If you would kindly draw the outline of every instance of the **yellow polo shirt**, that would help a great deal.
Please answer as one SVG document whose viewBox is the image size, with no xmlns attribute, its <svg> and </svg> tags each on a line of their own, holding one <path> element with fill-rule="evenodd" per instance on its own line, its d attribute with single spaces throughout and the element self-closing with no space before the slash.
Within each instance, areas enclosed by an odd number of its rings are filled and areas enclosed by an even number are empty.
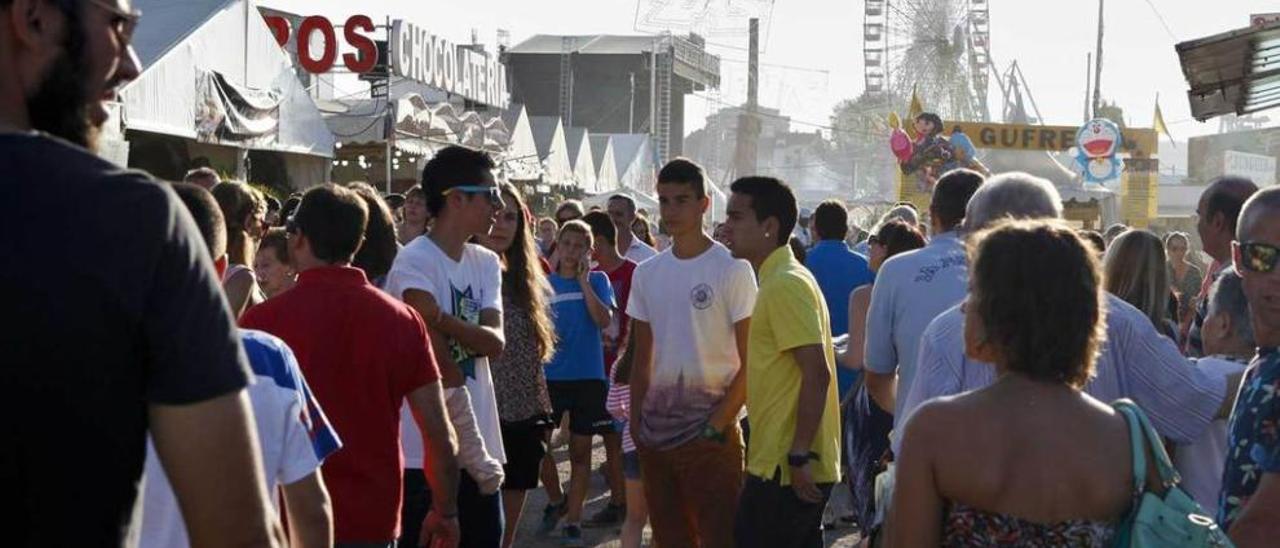
<svg viewBox="0 0 1280 548">
<path fill-rule="evenodd" d="M 760 268 L 758 294 L 751 321 L 747 361 L 747 408 L 750 426 L 747 472 L 769 481 L 780 468 L 781 485 L 790 485 L 790 468 L 787 461 L 795 430 L 798 399 L 802 377 L 800 367 L 790 351 L 799 347 L 817 344 L 824 348 L 827 368 L 831 374 L 819 428 L 810 450 L 820 455 L 818 460 L 811 463 L 815 483 L 831 483 L 839 481 L 840 457 L 840 422 L 834 354 L 828 312 L 821 290 L 810 272 L 796 260 L 789 246 L 782 246 L 770 255 Z"/>
</svg>

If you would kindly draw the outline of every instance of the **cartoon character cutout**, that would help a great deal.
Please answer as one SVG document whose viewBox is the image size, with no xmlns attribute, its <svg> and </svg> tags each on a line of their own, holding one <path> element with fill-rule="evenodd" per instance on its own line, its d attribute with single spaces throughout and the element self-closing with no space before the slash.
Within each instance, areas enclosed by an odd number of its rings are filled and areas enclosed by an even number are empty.
<svg viewBox="0 0 1280 548">
<path fill-rule="evenodd" d="M 1076 139 L 1076 146 L 1068 151 L 1082 171 L 1083 178 L 1086 183 L 1102 184 L 1118 177 L 1122 164 L 1116 156 L 1123 139 L 1119 126 L 1110 120 L 1099 118 L 1090 121 L 1079 129 Z"/>
<path fill-rule="evenodd" d="M 919 190 L 923 192 L 931 191 L 939 176 L 949 170 L 963 167 L 986 173 L 986 169 L 977 158 L 975 148 L 969 138 L 957 128 L 949 138 L 942 135 L 943 122 L 936 113 L 923 112 L 915 117 L 912 125 L 917 138 L 912 142 L 895 114 L 891 114 L 889 120 L 891 129 L 890 146 L 904 174 L 919 173 L 916 179 Z"/>
</svg>

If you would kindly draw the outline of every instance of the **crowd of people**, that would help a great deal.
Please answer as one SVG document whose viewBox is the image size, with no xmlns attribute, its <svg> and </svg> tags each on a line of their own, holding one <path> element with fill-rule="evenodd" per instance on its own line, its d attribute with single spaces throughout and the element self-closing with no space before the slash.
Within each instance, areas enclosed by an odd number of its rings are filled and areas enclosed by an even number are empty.
<svg viewBox="0 0 1280 548">
<path fill-rule="evenodd" d="M 1280 190 L 1225 176 L 1207 186 L 1197 208 L 1197 237 L 1210 261 L 1197 267 L 1190 235 L 1114 225 L 1101 234 L 1068 226 L 1054 183 L 1021 172 L 986 176 L 962 168 L 939 176 L 927 212 L 899 204 L 863 232 L 838 200 L 804 211 L 785 181 L 752 175 L 732 182 L 724 220 L 708 231 L 709 184 L 697 163 L 676 158 L 657 173 L 658 227 L 624 194 L 596 209 L 571 200 L 539 220 L 486 153 L 458 146 L 438 151 L 407 194 L 385 197 L 364 183 L 319 185 L 283 200 L 201 168 L 174 184 L 111 165 L 91 152 L 115 90 L 139 74 L 128 40 L 139 16 L 112 2 L 0 2 L 0 94 L 0 250 L 13 261 L 0 277 L 10 321 L 0 338 L 4 348 L 2 484 L 18 501 L 0 523 L 14 545 L 281 546 L 515 546 L 529 490 L 545 488 L 550 503 L 530 517 L 565 546 L 582 546 L 584 526 L 620 527 L 622 546 L 641 546 L 646 523 L 659 547 L 806 547 L 823 545 L 824 510 L 835 488 L 850 490 L 852 519 L 868 545 L 1104 546 L 1140 533 L 1131 517 L 1150 493 L 1186 492 L 1187 526 L 1226 535 L 1238 546 L 1270 546 L 1280 535 Z M 584 516 L 596 437 L 603 439 L 609 502 L 596 515 Z M 559 430 L 568 446 L 569 482 L 564 487 L 551 453 Z M 1160 477 L 1168 444 L 1177 475 Z M 1141 424 L 1151 424 L 1161 439 L 1142 442 Z M 61 211 L 72 223 L 47 223 L 49 211 Z"/>
</svg>

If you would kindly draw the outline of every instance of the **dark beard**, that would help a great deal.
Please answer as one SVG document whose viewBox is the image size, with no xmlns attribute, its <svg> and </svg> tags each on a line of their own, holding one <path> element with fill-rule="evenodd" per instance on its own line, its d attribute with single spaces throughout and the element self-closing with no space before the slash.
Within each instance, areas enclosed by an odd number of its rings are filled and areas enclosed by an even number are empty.
<svg viewBox="0 0 1280 548">
<path fill-rule="evenodd" d="M 96 138 L 96 132 L 90 123 L 89 110 L 90 99 L 86 95 L 86 84 L 83 54 L 83 33 L 80 29 L 79 21 L 72 20 L 68 26 L 70 30 L 63 44 L 62 52 L 53 63 L 36 93 L 27 100 L 28 117 L 33 128 L 61 138 L 86 148 L 91 148 Z"/>
</svg>

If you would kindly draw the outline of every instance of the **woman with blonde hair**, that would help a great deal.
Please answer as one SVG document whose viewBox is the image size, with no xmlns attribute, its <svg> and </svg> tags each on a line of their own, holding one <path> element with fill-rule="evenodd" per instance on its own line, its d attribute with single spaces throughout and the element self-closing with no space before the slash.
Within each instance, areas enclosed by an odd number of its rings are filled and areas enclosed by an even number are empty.
<svg viewBox="0 0 1280 548">
<path fill-rule="evenodd" d="M 237 319 L 250 307 L 267 299 L 256 281 L 256 276 L 252 268 L 256 248 L 266 229 L 265 217 L 267 212 L 265 196 L 245 183 L 238 181 L 220 182 L 212 188 L 212 193 L 224 215 L 227 234 L 228 267 L 223 277 L 224 290 L 233 313 Z"/>
<path fill-rule="evenodd" d="M 1160 332 L 1176 342 L 1178 338 L 1177 326 L 1169 317 L 1170 283 L 1167 275 L 1164 245 L 1158 236 L 1147 230 L 1131 229 L 1119 235 L 1108 247 L 1105 257 L 1105 289 L 1143 312 Z"/>
</svg>

